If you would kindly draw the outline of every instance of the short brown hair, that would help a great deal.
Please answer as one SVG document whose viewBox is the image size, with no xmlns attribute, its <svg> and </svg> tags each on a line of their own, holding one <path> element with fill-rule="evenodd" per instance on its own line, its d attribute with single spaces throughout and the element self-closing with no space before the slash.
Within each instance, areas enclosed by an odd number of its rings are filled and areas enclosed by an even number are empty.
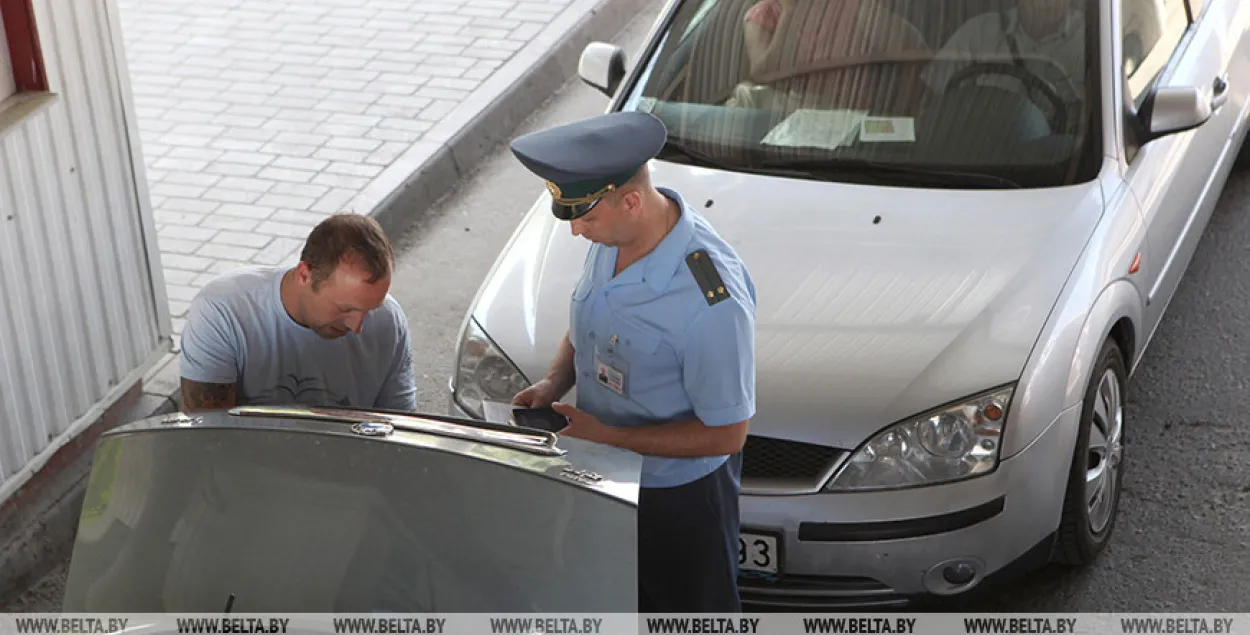
<svg viewBox="0 0 1250 635">
<path fill-rule="evenodd" d="M 394 266 L 394 252 L 380 225 L 372 217 L 351 213 L 340 213 L 333 215 L 319 223 L 308 236 L 300 257 L 311 269 L 314 290 L 323 281 L 330 277 L 344 259 L 351 258 L 360 262 L 370 273 L 370 284 L 390 275 Z"/>
</svg>

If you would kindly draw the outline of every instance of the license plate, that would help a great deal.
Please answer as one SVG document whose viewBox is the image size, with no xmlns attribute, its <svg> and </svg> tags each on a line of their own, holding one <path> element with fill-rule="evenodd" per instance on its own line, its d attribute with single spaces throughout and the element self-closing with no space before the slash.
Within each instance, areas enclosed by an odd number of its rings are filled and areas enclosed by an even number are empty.
<svg viewBox="0 0 1250 635">
<path fill-rule="evenodd" d="M 769 535 L 746 533 L 741 533 L 739 539 L 739 549 L 738 562 L 739 570 L 770 573 L 777 573 L 779 569 L 779 554 L 777 538 Z"/>
</svg>

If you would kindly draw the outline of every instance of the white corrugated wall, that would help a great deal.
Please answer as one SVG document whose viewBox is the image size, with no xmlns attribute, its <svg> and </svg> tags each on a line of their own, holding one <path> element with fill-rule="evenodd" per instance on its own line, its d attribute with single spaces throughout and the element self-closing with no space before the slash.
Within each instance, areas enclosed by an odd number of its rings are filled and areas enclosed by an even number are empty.
<svg viewBox="0 0 1250 635">
<path fill-rule="evenodd" d="M 0 505 L 50 456 L 88 425 L 139 379 L 168 348 L 169 319 L 166 310 L 155 242 L 129 90 L 115 0 L 33 0 L 49 85 L 56 99 L 16 126 L 0 129 Z"/>
</svg>

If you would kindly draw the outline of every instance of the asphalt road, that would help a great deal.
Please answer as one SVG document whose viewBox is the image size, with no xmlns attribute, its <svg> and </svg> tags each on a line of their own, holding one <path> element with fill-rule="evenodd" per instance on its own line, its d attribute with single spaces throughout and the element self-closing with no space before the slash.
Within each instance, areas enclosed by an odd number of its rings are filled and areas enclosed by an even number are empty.
<svg viewBox="0 0 1250 635">
<path fill-rule="evenodd" d="M 1250 423 L 1250 392 L 1245 379 L 1250 363 L 1250 169 L 1243 167 L 1233 174 L 1191 267 L 1130 388 L 1126 485 L 1114 542 L 1093 567 L 1075 572 L 1044 569 L 949 609 L 1025 612 L 1250 612 Z M 447 379 L 453 365 L 457 331 L 478 286 L 524 212 L 541 190 L 541 185 L 501 146 L 459 190 L 420 218 L 408 232 L 394 240 L 401 256 L 394 291 L 410 317 L 419 372 L 420 407 L 442 413 L 447 407 Z M 607 99 L 574 79 L 518 132 L 533 130 L 604 111 Z M 7 611 L 57 611 L 64 571 L 61 566 Z M 618 40 L 633 56 L 650 24 L 651 11 L 624 31 Z"/>
</svg>

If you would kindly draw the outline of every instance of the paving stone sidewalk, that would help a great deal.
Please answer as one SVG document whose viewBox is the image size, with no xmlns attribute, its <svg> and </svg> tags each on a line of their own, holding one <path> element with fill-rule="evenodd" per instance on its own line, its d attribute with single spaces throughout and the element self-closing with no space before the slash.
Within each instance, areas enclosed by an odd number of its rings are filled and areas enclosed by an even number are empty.
<svg viewBox="0 0 1250 635">
<path fill-rule="evenodd" d="M 355 196 L 444 119 L 576 0 L 120 0 L 122 24 L 174 330 L 179 335 L 188 303 L 203 284 L 215 275 L 247 264 L 292 264 L 309 229 L 328 214 L 347 209 Z"/>
</svg>

